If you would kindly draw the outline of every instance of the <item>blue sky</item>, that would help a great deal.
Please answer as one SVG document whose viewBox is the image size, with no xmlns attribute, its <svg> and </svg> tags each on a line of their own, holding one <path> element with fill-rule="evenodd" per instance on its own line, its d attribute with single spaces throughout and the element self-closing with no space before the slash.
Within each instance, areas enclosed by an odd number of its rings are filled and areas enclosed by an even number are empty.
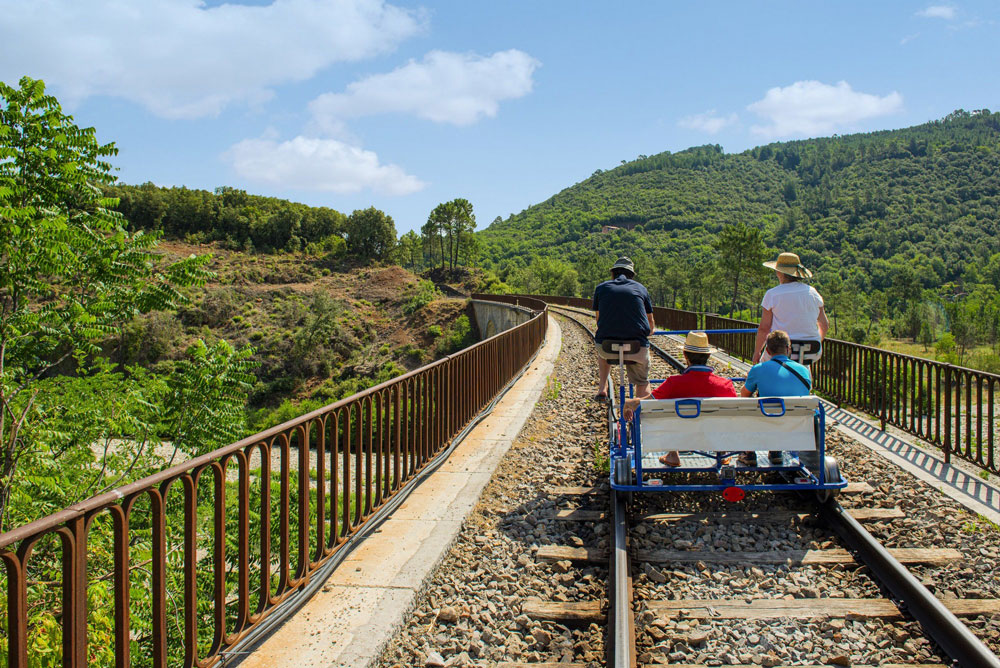
<svg viewBox="0 0 1000 668">
<path fill-rule="evenodd" d="M 13 85 L 23 74 L 43 79 L 81 125 L 96 126 L 100 140 L 117 143 L 120 180 L 213 189 L 221 184 L 348 212 L 373 205 L 392 215 L 400 232 L 420 227 L 435 204 L 462 196 L 473 202 L 480 229 L 499 216 L 504 218 L 624 159 L 713 142 L 733 153 L 769 141 L 903 127 L 942 117 L 954 109 L 1000 109 L 1000 4 L 993 2 L 710 2 L 539 0 L 384 2 L 376 0 L 29 0 L 0 0 L 0 80 Z"/>
</svg>

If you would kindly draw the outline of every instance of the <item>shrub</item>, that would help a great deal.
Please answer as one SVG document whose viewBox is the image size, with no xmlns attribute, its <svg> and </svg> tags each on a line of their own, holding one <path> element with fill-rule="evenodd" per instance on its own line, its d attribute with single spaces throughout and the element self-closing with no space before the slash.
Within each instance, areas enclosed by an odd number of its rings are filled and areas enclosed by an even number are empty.
<svg viewBox="0 0 1000 668">
<path fill-rule="evenodd" d="M 437 289 L 432 282 L 422 279 L 408 288 L 408 292 L 412 292 L 402 309 L 405 314 L 410 315 L 414 313 L 441 296 L 441 294 Z"/>
<path fill-rule="evenodd" d="M 424 362 L 427 357 L 427 352 L 421 348 L 413 344 L 406 344 L 399 347 L 396 352 L 402 358 L 407 360 L 412 364 L 420 364 Z"/>
<path fill-rule="evenodd" d="M 439 355 L 447 355 L 462 349 L 474 343 L 474 337 L 468 317 L 464 314 L 457 318 L 444 336 L 438 341 L 437 350 Z"/>
<path fill-rule="evenodd" d="M 940 337 L 935 346 L 935 358 L 940 361 L 954 364 L 957 363 L 956 341 L 954 336 L 951 332 L 947 332 Z"/>
</svg>

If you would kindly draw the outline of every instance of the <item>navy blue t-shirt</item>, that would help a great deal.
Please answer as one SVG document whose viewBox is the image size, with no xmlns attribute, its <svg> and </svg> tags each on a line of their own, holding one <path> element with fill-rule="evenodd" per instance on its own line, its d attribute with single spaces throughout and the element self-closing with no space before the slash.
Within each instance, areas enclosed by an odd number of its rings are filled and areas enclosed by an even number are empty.
<svg viewBox="0 0 1000 668">
<path fill-rule="evenodd" d="M 606 339 L 640 339 L 645 347 L 649 345 L 647 338 L 651 333 L 647 315 L 653 312 L 653 306 L 647 290 L 642 284 L 619 274 L 617 278 L 599 284 L 595 290 L 592 308 L 600 313 L 595 339 L 599 343 Z"/>
</svg>

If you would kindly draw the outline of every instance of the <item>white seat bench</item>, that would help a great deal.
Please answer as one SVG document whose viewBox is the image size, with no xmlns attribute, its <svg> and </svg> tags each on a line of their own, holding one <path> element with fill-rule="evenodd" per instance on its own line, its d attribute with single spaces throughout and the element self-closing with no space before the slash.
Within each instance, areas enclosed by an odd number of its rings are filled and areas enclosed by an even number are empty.
<svg viewBox="0 0 1000 668">
<path fill-rule="evenodd" d="M 814 417 L 820 404 L 819 398 L 814 396 L 770 398 L 725 398 L 641 400 L 639 414 L 639 443 L 644 451 L 663 450 L 714 452 L 750 451 L 754 450 L 807 452 L 817 450 L 814 426 Z"/>
</svg>

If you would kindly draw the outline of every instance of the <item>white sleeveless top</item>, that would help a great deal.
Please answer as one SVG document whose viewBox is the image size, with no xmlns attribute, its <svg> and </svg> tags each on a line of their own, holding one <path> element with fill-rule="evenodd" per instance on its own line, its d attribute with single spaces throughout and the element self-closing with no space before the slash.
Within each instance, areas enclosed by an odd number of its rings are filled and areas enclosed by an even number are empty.
<svg viewBox="0 0 1000 668">
<path fill-rule="evenodd" d="M 771 331 L 784 330 L 792 340 L 820 340 L 818 324 L 819 312 L 824 303 L 819 293 L 810 285 L 800 282 L 792 282 L 778 285 L 765 293 L 761 303 L 763 308 L 771 311 L 773 316 Z"/>
</svg>

